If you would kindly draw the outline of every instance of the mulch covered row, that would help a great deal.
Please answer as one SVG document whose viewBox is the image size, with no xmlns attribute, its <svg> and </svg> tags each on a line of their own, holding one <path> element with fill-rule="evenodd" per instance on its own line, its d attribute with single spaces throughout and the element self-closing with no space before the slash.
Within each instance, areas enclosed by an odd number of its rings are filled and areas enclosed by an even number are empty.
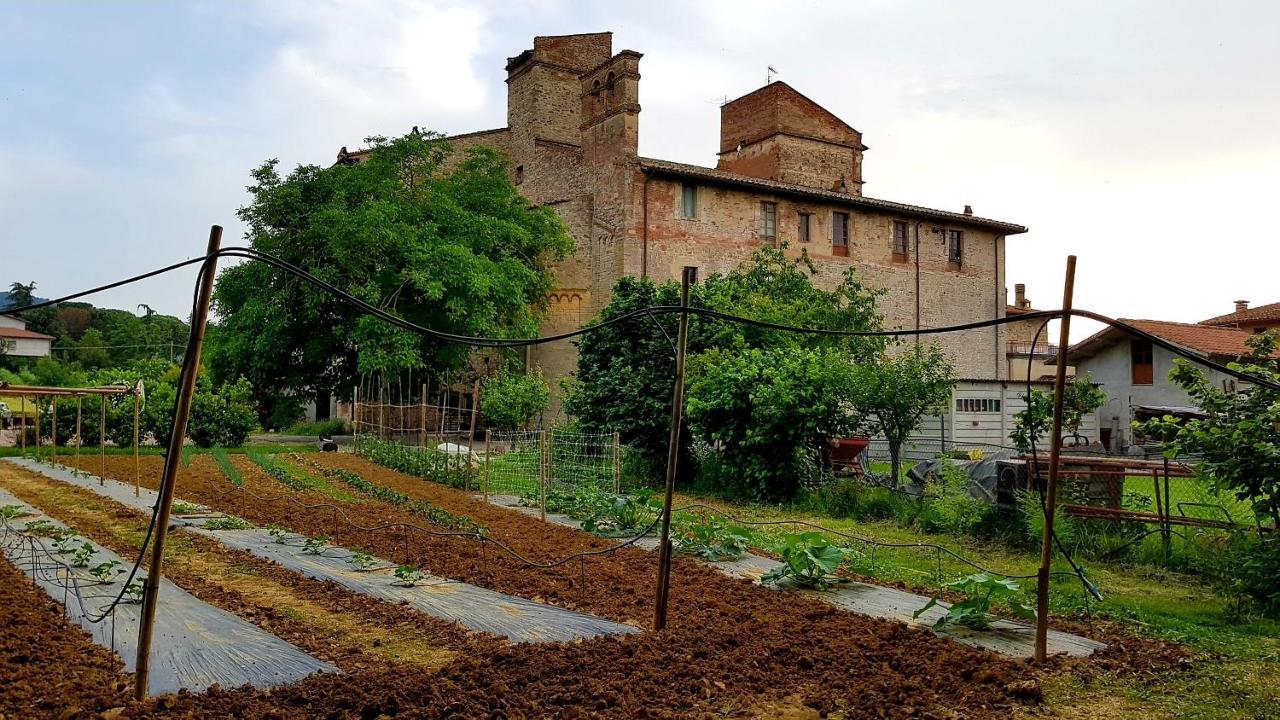
<svg viewBox="0 0 1280 720">
<path fill-rule="evenodd" d="M 846 717 L 993 717 L 1007 714 L 1019 696 L 1036 695 L 1027 665 L 962 646 L 916 627 L 849 614 L 816 599 L 771 591 L 723 575 L 692 560 L 678 558 L 674 572 L 670 624 L 666 631 L 556 645 L 510 646 L 461 658 L 428 680 L 406 676 L 389 685 L 329 677 L 274 691 L 272 699 L 297 692 L 341 715 L 375 707 L 415 716 L 541 716 L 690 717 L 703 713 L 746 709 L 793 696 L 818 712 L 841 710 Z M 409 560 L 436 574 L 645 626 L 652 614 L 655 561 L 650 553 L 632 549 L 551 570 L 535 569 L 488 544 L 469 539 L 432 537 L 412 532 L 358 530 L 326 508 L 307 509 L 285 497 L 315 505 L 334 502 L 319 493 L 288 490 L 238 457 L 248 493 L 232 488 L 208 458 L 200 457 L 179 475 L 178 495 L 264 524 L 275 523 L 305 534 L 328 534 L 338 545 L 363 547 L 396 561 Z M 609 542 L 484 504 L 459 491 L 380 468 L 355 457 L 327 455 L 316 459 L 358 472 L 371 482 L 399 489 L 488 526 L 490 533 L 540 562 Z M 421 519 L 384 502 L 342 503 L 351 523 L 366 526 L 387 522 L 423 523 Z M 132 459 L 109 458 L 107 475 L 132 482 Z M 145 458 L 144 482 L 154 487 L 161 459 Z"/>
</svg>

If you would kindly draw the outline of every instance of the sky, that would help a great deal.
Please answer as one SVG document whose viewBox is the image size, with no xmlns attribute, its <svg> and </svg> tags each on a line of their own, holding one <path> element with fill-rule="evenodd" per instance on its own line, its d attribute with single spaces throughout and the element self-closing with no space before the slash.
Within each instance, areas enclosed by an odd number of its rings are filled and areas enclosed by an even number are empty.
<svg viewBox="0 0 1280 720">
<path fill-rule="evenodd" d="M 1006 283 L 1024 282 L 1036 307 L 1059 307 L 1066 255 L 1079 256 L 1075 305 L 1113 316 L 1192 322 L 1231 311 L 1233 301 L 1279 302 L 1280 229 L 1256 216 L 1280 194 L 1280 41 L 1280 3 L 891 1 L 831 2 L 567 2 L 536 0 L 505 2 L 298 0 L 195 2 L 10 2 L 0 15 L 0 288 L 35 280 L 40 296 L 54 297 L 203 253 L 210 224 L 226 226 L 225 244 L 239 243 L 245 230 L 235 211 L 246 203 L 250 169 L 272 157 L 283 166 L 332 163 L 340 146 L 357 147 L 367 135 L 401 135 L 415 125 L 451 134 L 505 125 L 504 59 L 532 46 L 532 36 L 613 30 L 615 48 L 641 51 L 641 155 L 714 166 L 720 103 L 763 86 L 767 69 L 863 132 L 865 195 L 957 211 L 968 203 L 978 215 L 1021 223 L 1031 231 L 1008 239 Z M 129 308 L 145 303 L 159 311 L 187 316 L 194 273 L 175 273 L 87 299 L 98 305 Z M 1092 329 L 1077 322 L 1075 340 Z"/>
</svg>

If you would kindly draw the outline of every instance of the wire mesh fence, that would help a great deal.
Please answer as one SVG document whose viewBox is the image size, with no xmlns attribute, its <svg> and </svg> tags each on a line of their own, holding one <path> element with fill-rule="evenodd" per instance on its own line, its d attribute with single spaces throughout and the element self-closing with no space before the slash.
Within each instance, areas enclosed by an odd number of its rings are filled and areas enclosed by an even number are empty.
<svg viewBox="0 0 1280 720">
<path fill-rule="evenodd" d="M 482 471 L 489 493 L 528 496 L 538 495 L 543 488 L 589 486 L 604 492 L 619 492 L 621 447 L 617 433 L 583 433 L 570 428 L 556 428 L 549 430 L 492 431 L 487 439 Z"/>
</svg>

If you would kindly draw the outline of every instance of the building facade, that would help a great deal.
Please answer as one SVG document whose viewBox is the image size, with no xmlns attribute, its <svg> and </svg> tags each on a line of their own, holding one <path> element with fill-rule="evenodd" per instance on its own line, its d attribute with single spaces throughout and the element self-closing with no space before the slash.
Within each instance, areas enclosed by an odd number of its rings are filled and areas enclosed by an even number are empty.
<svg viewBox="0 0 1280 720">
<path fill-rule="evenodd" d="M 26 329 L 26 323 L 16 316 L 0 315 L 0 355 L 7 355 L 13 357 L 49 357 L 53 337 Z"/>
<path fill-rule="evenodd" d="M 533 46 L 507 61 L 507 127 L 450 137 L 456 149 L 485 144 L 503 151 L 510 159 L 512 179 L 531 202 L 556 208 L 577 242 L 577 253 L 556 267 L 558 289 L 552 293 L 544 333 L 566 331 L 590 321 L 608 301 L 615 281 L 626 275 L 678 281 L 682 266 L 697 266 L 700 277 L 733 269 L 762 245 L 785 245 L 789 254 L 807 253 L 818 267 L 817 284 L 834 287 L 851 266 L 864 284 L 886 290 L 879 307 L 891 328 L 934 327 L 1005 316 L 1005 238 L 1027 231 L 1022 225 L 978 217 L 967 208 L 957 213 L 865 197 L 862 134 L 784 82 L 774 82 L 722 106 L 720 143 L 716 168 L 639 157 L 641 54 L 632 50 L 613 51 L 611 32 L 534 38 Z M 993 328 L 938 337 L 963 378 L 1008 379 L 1005 329 Z M 576 351 L 570 342 L 535 347 L 529 359 L 551 379 L 566 376 L 576 368 Z M 343 150 L 339 162 L 359 158 Z"/>
</svg>

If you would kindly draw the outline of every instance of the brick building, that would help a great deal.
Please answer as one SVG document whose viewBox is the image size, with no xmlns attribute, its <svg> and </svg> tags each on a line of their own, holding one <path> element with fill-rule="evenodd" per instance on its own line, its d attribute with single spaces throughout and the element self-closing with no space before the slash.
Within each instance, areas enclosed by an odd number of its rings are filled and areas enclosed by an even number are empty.
<svg viewBox="0 0 1280 720">
<path fill-rule="evenodd" d="M 632 50 L 612 51 L 612 33 L 536 37 L 532 47 L 507 62 L 507 126 L 450 137 L 456 148 L 487 144 L 509 156 L 513 180 L 532 202 L 556 208 L 577 241 L 578 252 L 560 265 L 544 333 L 561 331 L 585 324 L 607 303 L 615 280 L 626 275 L 678 280 L 682 266 L 698 266 L 700 276 L 732 269 L 763 244 L 788 243 L 788 253 L 807 251 L 821 272 L 816 282 L 829 287 L 839 282 L 846 268 L 855 267 L 862 282 L 888 291 L 879 305 L 889 327 L 930 327 L 1001 317 L 1005 312 L 1005 239 L 1027 230 L 1021 225 L 978 217 L 967 208 L 956 213 L 863 196 L 862 134 L 784 82 L 774 82 L 721 106 L 721 134 L 716 168 L 639 157 L 641 54 Z M 989 329 L 939 337 L 963 377 L 996 380 L 1008 377 L 1005 330 Z M 535 348 L 530 359 L 552 379 L 574 371 L 577 356 L 571 343 Z"/>
</svg>

